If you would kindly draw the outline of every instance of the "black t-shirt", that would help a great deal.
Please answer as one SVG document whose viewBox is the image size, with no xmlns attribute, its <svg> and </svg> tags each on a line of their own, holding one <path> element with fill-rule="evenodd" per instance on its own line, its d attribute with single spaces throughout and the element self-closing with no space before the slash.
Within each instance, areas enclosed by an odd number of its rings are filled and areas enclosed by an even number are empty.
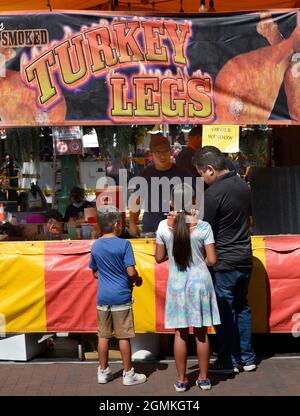
<svg viewBox="0 0 300 416">
<path fill-rule="evenodd" d="M 192 159 L 195 153 L 195 150 L 188 146 L 184 148 L 178 153 L 178 154 L 176 158 L 176 165 L 179 167 L 189 170 L 194 177 L 195 177 L 199 176 L 197 170 L 193 164 Z"/>
<path fill-rule="evenodd" d="M 234 172 L 230 172 L 219 177 L 216 182 L 206 189 L 204 201 L 204 220 L 211 224 L 214 234 L 216 243 L 217 263 L 214 267 L 215 271 L 243 269 L 252 267 L 252 257 L 251 242 L 249 228 L 250 192 L 246 183 Z"/>
<path fill-rule="evenodd" d="M 185 178 L 191 178 L 191 173 L 187 170 L 181 168 L 174 164 L 167 170 L 157 170 L 153 164 L 145 168 L 141 176 L 145 178 L 147 182 L 147 186 L 146 189 L 141 189 L 142 199 L 145 201 L 143 221 L 143 232 L 154 232 L 157 230 L 159 222 L 166 219 L 166 215 L 169 211 L 170 201 L 170 192 L 167 192 L 163 185 L 155 187 L 153 182 L 157 179 L 152 180 L 152 190 L 151 187 L 151 179 L 154 178 L 160 179 L 164 177 L 171 179 L 177 176 L 181 182 Z"/>
<path fill-rule="evenodd" d="M 84 212 L 84 208 L 94 207 L 93 206 L 93 204 L 87 201 L 84 201 L 82 205 L 79 207 L 77 207 L 72 204 L 68 205 L 65 212 L 64 221 L 67 222 L 68 222 L 70 218 L 75 217 L 73 218 L 77 218 L 80 213 L 83 212 Z"/>
</svg>

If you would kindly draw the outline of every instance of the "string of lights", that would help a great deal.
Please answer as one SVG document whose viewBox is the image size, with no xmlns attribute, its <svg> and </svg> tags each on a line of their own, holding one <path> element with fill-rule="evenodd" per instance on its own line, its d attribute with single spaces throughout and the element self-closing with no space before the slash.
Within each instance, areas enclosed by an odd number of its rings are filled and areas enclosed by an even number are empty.
<svg viewBox="0 0 300 416">
<path fill-rule="evenodd" d="M 165 9 L 159 7 L 159 5 L 169 3 L 174 3 L 174 0 L 145 0 L 133 1 L 129 0 L 125 1 L 113 0 L 105 0 L 87 9 L 92 10 L 96 10 L 119 11 L 148 11 L 152 6 L 152 11 L 155 12 L 165 11 Z M 209 8 L 208 12 L 215 12 L 214 1 L 210 0 Z M 180 13 L 185 13 L 183 5 L 185 0 L 180 0 L 180 8 L 178 11 Z M 53 9 L 51 4 L 51 0 L 45 0 L 45 4 L 49 9 L 52 12 Z M 172 9 L 175 13 L 176 10 Z"/>
<path fill-rule="evenodd" d="M 48 0 L 46 4 L 47 7 L 49 7 L 49 9 L 52 13 L 52 6 L 50 0 Z"/>
<path fill-rule="evenodd" d="M 158 6 L 161 4 L 166 3 L 170 3 L 174 1 L 175 0 L 147 0 L 133 1 L 129 1 L 125 2 L 117 0 L 107 0 L 102 3 L 96 4 L 98 5 L 92 8 L 95 9 L 101 9 L 99 10 L 106 8 L 106 10 L 126 10 L 123 8 L 127 8 L 130 11 L 134 10 L 136 6 L 137 7 L 143 7 L 143 6 L 147 8 L 152 7 L 153 12 L 155 10 L 159 11 L 159 6 L 156 10 L 156 6 Z M 184 0 L 180 0 L 180 8 L 179 12 L 184 14 L 183 3 Z"/>
</svg>

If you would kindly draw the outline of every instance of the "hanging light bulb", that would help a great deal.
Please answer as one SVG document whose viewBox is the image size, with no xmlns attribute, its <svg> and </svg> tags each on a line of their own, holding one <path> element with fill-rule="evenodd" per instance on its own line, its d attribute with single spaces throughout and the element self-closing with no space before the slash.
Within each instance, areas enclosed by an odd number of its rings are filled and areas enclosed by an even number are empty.
<svg viewBox="0 0 300 416">
<path fill-rule="evenodd" d="M 181 131 L 184 133 L 189 133 L 191 131 L 192 127 L 192 125 L 188 124 L 183 124 L 185 125 L 181 126 Z"/>
<path fill-rule="evenodd" d="M 183 13 L 184 13 L 183 4 L 183 0 L 180 0 L 180 4 L 181 8 L 180 6 L 180 11 L 178 12 Z"/>
<path fill-rule="evenodd" d="M 214 0 L 210 0 L 209 3 L 209 7 L 208 12 L 216 12 L 216 10 L 214 6 Z"/>
<path fill-rule="evenodd" d="M 6 130 L 3 128 L 1 128 L 0 131 L 0 139 L 2 139 L 2 140 L 6 139 L 7 135 L 6 137 Z"/>
<path fill-rule="evenodd" d="M 205 0 L 201 0 L 200 6 L 198 11 L 200 12 L 198 13 L 204 13 L 208 11 L 205 5 Z"/>
<path fill-rule="evenodd" d="M 160 125 L 155 125 L 152 129 L 147 132 L 150 134 L 154 134 L 163 133 L 163 127 L 160 123 Z"/>
<path fill-rule="evenodd" d="M 51 2 L 52 1 L 48 0 L 46 4 L 47 8 L 48 6 L 51 13 L 52 11 L 52 7 Z"/>
</svg>

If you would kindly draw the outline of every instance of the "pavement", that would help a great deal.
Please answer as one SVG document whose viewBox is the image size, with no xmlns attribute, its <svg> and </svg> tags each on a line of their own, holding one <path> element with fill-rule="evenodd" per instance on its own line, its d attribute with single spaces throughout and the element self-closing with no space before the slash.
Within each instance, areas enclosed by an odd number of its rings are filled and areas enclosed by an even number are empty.
<svg viewBox="0 0 300 416">
<path fill-rule="evenodd" d="M 272 406 L 278 410 L 281 400 L 284 410 L 292 406 L 291 399 L 299 408 L 300 388 L 300 357 L 299 340 L 289 334 L 253 335 L 254 347 L 259 363 L 256 371 L 229 376 L 211 374 L 212 387 L 211 391 L 201 391 L 195 384 L 198 373 L 198 365 L 193 337 L 189 338 L 187 375 L 190 383 L 190 389 L 184 393 L 175 393 L 174 383 L 177 378 L 177 373 L 173 355 L 173 336 L 161 337 L 165 340 L 160 345 L 160 355 L 156 361 L 134 361 L 135 370 L 147 375 L 147 383 L 134 386 L 122 386 L 122 365 L 117 341 L 112 340 L 109 352 L 110 365 L 115 379 L 104 385 L 97 384 L 97 334 L 61 334 L 54 335 L 50 344 L 46 341 L 41 344 L 41 352 L 27 361 L 0 361 L 0 404 L 5 403 L 12 410 L 14 406 L 18 413 L 28 406 L 32 416 L 35 410 L 40 415 L 40 410 L 51 406 L 56 408 L 67 404 L 69 410 L 74 414 L 99 415 L 99 403 L 117 402 L 121 405 L 130 401 L 140 401 L 135 410 L 144 410 L 146 400 L 153 402 L 163 400 L 170 404 L 182 401 L 188 403 L 190 399 L 195 401 L 197 407 L 200 401 L 203 411 L 206 404 L 208 410 L 217 406 L 222 410 L 229 400 L 234 400 L 236 411 L 246 407 L 255 410 L 260 399 L 267 401 L 268 410 Z M 211 361 L 215 360 L 217 352 L 216 337 L 210 336 Z M 194 413 L 199 409 L 193 408 Z"/>
<path fill-rule="evenodd" d="M 0 396 L 95 396 L 99 397 L 112 396 L 140 396 L 144 397 L 151 396 L 175 396 L 184 400 L 185 397 L 228 396 L 300 396 L 300 355 L 294 355 L 289 356 L 281 356 L 262 359 L 256 371 L 247 373 L 243 372 L 235 376 L 211 375 L 212 391 L 201 391 L 195 384 L 198 373 L 197 359 L 189 359 L 187 373 L 191 388 L 186 393 L 176 393 L 173 386 L 177 374 L 174 360 L 165 360 L 146 362 L 134 362 L 135 372 L 141 372 L 147 375 L 148 379 L 146 383 L 134 386 L 122 386 L 122 365 L 120 361 L 112 361 L 110 365 L 114 375 L 114 380 L 104 385 L 98 385 L 96 376 L 97 366 L 97 361 L 57 361 L 51 362 L 47 361 L 11 362 L 0 361 Z"/>
</svg>

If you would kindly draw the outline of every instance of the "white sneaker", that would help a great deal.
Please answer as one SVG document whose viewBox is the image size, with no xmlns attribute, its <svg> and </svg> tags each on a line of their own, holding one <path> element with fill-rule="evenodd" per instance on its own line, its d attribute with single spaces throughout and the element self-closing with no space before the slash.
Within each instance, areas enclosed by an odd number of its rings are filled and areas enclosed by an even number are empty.
<svg viewBox="0 0 300 416">
<path fill-rule="evenodd" d="M 113 379 L 113 375 L 109 367 L 109 366 L 105 369 L 101 369 L 99 366 L 98 369 L 97 373 L 98 383 L 101 384 L 105 384 L 107 383 Z"/>
<path fill-rule="evenodd" d="M 147 379 L 146 375 L 137 373 L 135 373 L 134 368 L 130 368 L 132 369 L 127 372 L 123 371 L 123 385 L 128 385 L 126 386 L 133 385 L 144 383 Z"/>
<path fill-rule="evenodd" d="M 255 364 L 251 364 L 247 365 L 243 365 L 242 367 L 245 372 L 248 372 L 255 371 L 257 367 Z"/>
</svg>

